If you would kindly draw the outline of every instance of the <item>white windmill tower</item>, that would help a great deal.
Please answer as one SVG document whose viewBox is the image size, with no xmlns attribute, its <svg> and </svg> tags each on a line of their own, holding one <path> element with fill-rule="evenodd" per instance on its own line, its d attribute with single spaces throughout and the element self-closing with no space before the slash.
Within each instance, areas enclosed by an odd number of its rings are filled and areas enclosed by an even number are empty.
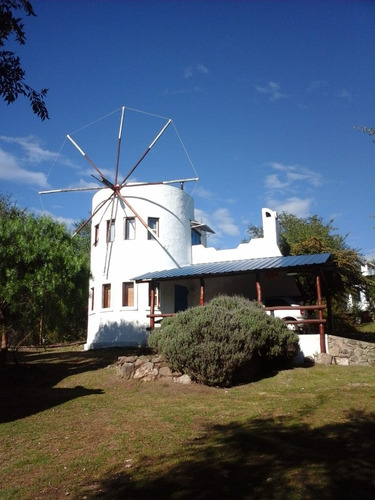
<svg viewBox="0 0 375 500">
<path fill-rule="evenodd" d="M 173 122 L 169 119 L 123 179 L 119 182 L 119 163 L 125 110 L 122 106 L 118 137 L 114 181 L 110 181 L 69 134 L 69 140 L 96 172 L 96 178 L 102 186 L 97 188 L 98 192 L 93 196 L 91 216 L 75 231 L 78 232 L 91 221 L 91 242 L 90 265 L 91 271 L 87 342 L 85 348 L 124 345 L 141 345 L 146 343 L 147 316 L 149 309 L 149 292 L 147 284 L 136 284 L 131 278 L 145 272 L 182 266 L 191 263 L 191 223 L 194 219 L 194 207 L 192 197 L 182 189 L 185 182 L 198 181 L 198 177 L 155 182 L 130 182 L 131 176 L 167 129 Z M 91 188 L 75 188 L 44 191 L 40 194 L 83 190 Z"/>
</svg>

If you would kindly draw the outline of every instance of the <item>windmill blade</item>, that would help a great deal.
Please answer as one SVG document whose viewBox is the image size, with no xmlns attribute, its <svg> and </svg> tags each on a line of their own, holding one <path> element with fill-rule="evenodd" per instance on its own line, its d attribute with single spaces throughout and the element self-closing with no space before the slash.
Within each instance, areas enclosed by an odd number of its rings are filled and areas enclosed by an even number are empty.
<svg viewBox="0 0 375 500">
<path fill-rule="evenodd" d="M 111 238 L 112 222 L 116 220 L 117 214 L 118 204 L 115 208 L 115 202 L 117 202 L 116 192 L 114 190 L 114 195 L 112 201 L 111 211 L 111 215 L 109 221 L 109 225 L 107 229 L 106 243 L 106 247 L 104 261 L 103 273 L 108 277 L 109 267 L 111 260 L 113 241 Z"/>
<path fill-rule="evenodd" d="M 103 184 L 104 184 L 104 186 L 113 190 L 114 190 L 114 186 L 111 182 L 104 178 L 100 179 L 99 179 L 92 174 L 91 175 L 92 177 L 99 182 Z"/>
<path fill-rule="evenodd" d="M 111 198 L 115 196 L 115 192 L 112 192 L 110 196 L 105 200 L 100 203 L 92 213 L 90 217 L 83 223 L 81 225 L 75 232 L 73 235 L 73 237 L 77 235 L 93 218 L 100 210 Z"/>
<path fill-rule="evenodd" d="M 195 182 L 199 181 L 199 177 L 196 177 L 192 178 L 177 179 L 165 181 L 143 182 L 127 183 L 126 185 L 127 189 L 129 187 L 136 187 L 150 185 L 158 185 L 179 184 L 183 184 L 186 182 Z"/>
<path fill-rule="evenodd" d="M 152 142 L 148 147 L 140 158 L 136 163 L 134 166 L 123 180 L 120 185 L 120 187 L 123 187 L 127 180 L 132 174 L 152 148 L 161 136 L 165 131 L 172 121 L 170 118 L 167 122 Z"/>
<path fill-rule="evenodd" d="M 117 212 L 117 208 L 115 216 L 114 216 L 116 196 L 113 196 L 111 207 L 111 212 L 110 217 L 109 224 L 107 228 L 106 241 L 106 250 L 105 257 L 104 261 L 103 274 L 106 274 L 108 276 L 110 261 L 111 254 L 112 252 L 113 241 L 111 238 L 112 225 L 112 221 L 116 219 Z"/>
<path fill-rule="evenodd" d="M 115 187 L 117 185 L 118 177 L 118 173 L 119 161 L 120 153 L 121 141 L 123 126 L 125 110 L 125 106 L 123 106 L 122 109 L 120 123 L 118 138 L 117 151 L 116 161 L 115 174 L 115 178 L 114 183 Z"/>
<path fill-rule="evenodd" d="M 38 193 L 39 195 L 46 194 L 50 194 L 68 192 L 76 192 L 85 191 L 98 190 L 103 189 L 100 185 L 96 187 L 68 188 L 56 189 L 43 191 L 39 191 Z"/>
<path fill-rule="evenodd" d="M 112 185 L 105 177 L 88 156 L 68 134 L 67 137 L 69 140 L 90 164 L 95 170 L 99 175 L 101 179 L 100 182 L 101 182 L 107 186 L 112 186 Z"/>
<path fill-rule="evenodd" d="M 195 182 L 199 181 L 199 177 L 195 177 L 193 178 L 175 179 L 174 180 L 162 181 L 162 184 L 169 184 L 180 183 L 191 182 Z"/>
</svg>

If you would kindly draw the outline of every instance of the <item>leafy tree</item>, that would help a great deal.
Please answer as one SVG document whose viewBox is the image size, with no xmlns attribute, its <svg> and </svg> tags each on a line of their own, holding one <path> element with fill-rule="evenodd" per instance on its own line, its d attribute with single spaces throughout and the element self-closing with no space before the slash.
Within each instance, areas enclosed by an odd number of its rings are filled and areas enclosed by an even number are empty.
<svg viewBox="0 0 375 500">
<path fill-rule="evenodd" d="M 375 129 L 366 127 L 362 127 L 356 126 L 355 129 L 360 130 L 365 133 L 371 136 L 375 136 Z M 375 139 L 372 140 L 375 142 Z"/>
<path fill-rule="evenodd" d="M 33 112 L 43 120 L 49 117 L 47 108 L 44 99 L 47 93 L 48 89 L 43 89 L 39 92 L 36 91 L 25 82 L 25 72 L 22 68 L 20 59 L 13 51 L 5 50 L 0 50 L 0 94 L 4 101 L 8 104 L 12 103 L 21 95 L 25 96 L 30 102 Z M 9 37 L 13 35 L 16 42 L 21 45 L 25 45 L 26 39 L 24 29 L 24 25 L 19 17 L 16 17 L 16 11 L 23 10 L 27 16 L 35 16 L 34 10 L 28 0 L 0 0 L 0 48 L 4 47 L 5 43 L 9 41 Z"/>
<path fill-rule="evenodd" d="M 59 340 L 74 339 L 85 330 L 87 313 L 89 266 L 89 255 L 86 238 L 78 237 L 72 238 L 70 233 L 63 224 L 59 224 L 47 217 L 36 217 L 14 207 L 4 196 L 0 201 L 0 250 L 2 257 L 0 261 L 0 309 L 5 328 L 19 339 L 29 334 L 34 341 L 53 335 Z"/>
<path fill-rule="evenodd" d="M 251 224 L 250 224 L 247 229 L 247 233 L 249 234 L 250 238 L 262 238 L 263 236 L 263 229 L 262 227 Z M 244 238 L 244 239 L 242 242 L 244 243 L 248 241 L 248 238 Z"/>
</svg>

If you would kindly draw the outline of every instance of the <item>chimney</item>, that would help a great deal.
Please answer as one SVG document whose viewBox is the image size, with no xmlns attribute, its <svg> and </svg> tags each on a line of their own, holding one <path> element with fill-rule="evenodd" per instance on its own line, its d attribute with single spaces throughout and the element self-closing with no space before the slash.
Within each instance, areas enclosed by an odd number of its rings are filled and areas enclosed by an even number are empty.
<svg viewBox="0 0 375 500">
<path fill-rule="evenodd" d="M 263 235 L 264 239 L 269 243 L 279 245 L 279 235 L 278 216 L 277 212 L 267 208 L 262 208 L 262 213 Z"/>
</svg>

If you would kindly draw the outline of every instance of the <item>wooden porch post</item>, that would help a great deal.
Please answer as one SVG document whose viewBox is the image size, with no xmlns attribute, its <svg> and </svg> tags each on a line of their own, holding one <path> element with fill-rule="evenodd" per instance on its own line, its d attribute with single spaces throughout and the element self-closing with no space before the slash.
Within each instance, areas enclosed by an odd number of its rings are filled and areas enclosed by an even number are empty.
<svg viewBox="0 0 375 500">
<path fill-rule="evenodd" d="M 319 322 L 320 347 L 321 353 L 326 353 L 326 346 L 325 339 L 324 324 Z M 319 274 L 318 276 L 317 274 L 316 279 L 317 299 L 318 305 L 322 305 L 321 284 Z M 323 311 L 319 308 L 318 314 L 319 320 L 323 320 Z"/>
<path fill-rule="evenodd" d="M 203 278 L 201 278 L 200 281 L 200 289 L 199 304 L 200 306 L 204 306 L 205 302 L 205 284 Z"/>
<path fill-rule="evenodd" d="M 153 330 L 155 326 L 155 319 L 154 315 L 155 311 L 155 286 L 154 282 L 151 282 L 150 285 L 150 329 Z"/>
<path fill-rule="evenodd" d="M 7 347 L 7 340 L 5 332 L 5 327 L 3 324 L 1 334 L 1 349 L 6 349 Z"/>
<path fill-rule="evenodd" d="M 260 281 L 260 277 L 259 273 L 256 273 L 256 286 L 257 298 L 257 302 L 260 303 L 262 302 L 262 291 Z"/>
</svg>

